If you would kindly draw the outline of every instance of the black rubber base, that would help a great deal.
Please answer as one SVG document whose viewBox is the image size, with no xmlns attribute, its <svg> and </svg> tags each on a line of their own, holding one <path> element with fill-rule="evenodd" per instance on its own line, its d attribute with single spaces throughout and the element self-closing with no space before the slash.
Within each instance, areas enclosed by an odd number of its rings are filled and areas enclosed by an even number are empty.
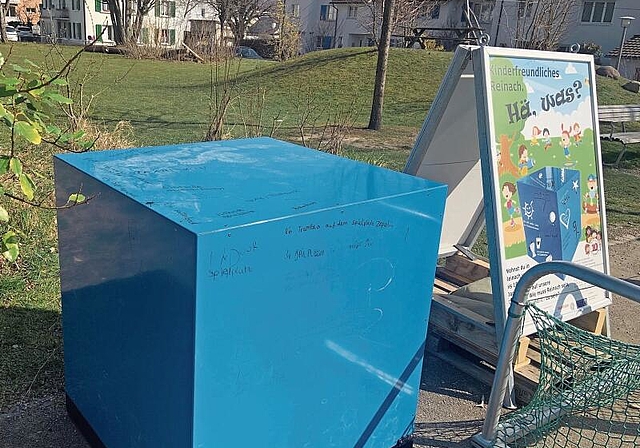
<svg viewBox="0 0 640 448">
<path fill-rule="evenodd" d="M 87 420 L 85 418 L 70 397 L 66 394 L 66 406 L 69 417 L 88 443 L 93 448 L 107 448 L 98 436 Z"/>
<path fill-rule="evenodd" d="M 413 448 L 413 435 L 409 435 L 404 437 L 397 441 L 395 445 L 391 448 Z"/>
</svg>

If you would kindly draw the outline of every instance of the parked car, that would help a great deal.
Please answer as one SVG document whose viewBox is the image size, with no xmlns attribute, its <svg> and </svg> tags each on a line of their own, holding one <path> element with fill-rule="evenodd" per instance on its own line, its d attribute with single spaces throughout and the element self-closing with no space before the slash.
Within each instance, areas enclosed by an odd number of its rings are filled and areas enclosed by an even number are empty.
<svg viewBox="0 0 640 448">
<path fill-rule="evenodd" d="M 36 37 L 33 33 L 31 28 L 27 26 L 17 26 L 16 29 L 18 36 L 18 40 L 21 41 L 28 42 L 37 41 Z"/>
<path fill-rule="evenodd" d="M 6 30 L 7 38 L 8 41 L 18 41 L 18 34 L 16 30 L 13 26 L 6 26 Z"/>
<path fill-rule="evenodd" d="M 244 46 L 239 46 L 236 50 L 236 56 L 243 58 L 250 59 L 263 59 L 253 48 Z"/>
</svg>

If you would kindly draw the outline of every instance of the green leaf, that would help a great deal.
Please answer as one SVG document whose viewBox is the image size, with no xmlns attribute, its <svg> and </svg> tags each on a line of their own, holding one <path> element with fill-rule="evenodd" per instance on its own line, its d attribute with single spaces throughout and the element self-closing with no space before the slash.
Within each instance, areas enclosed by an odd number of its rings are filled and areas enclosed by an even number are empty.
<svg viewBox="0 0 640 448">
<path fill-rule="evenodd" d="M 67 81 L 65 79 L 61 78 L 58 78 L 56 79 L 50 83 L 51 85 L 64 86 L 68 85 Z"/>
<path fill-rule="evenodd" d="M 83 194 L 79 193 L 74 193 L 69 196 L 68 203 L 71 204 L 80 204 L 85 202 L 86 198 Z"/>
<path fill-rule="evenodd" d="M 41 137 L 37 129 L 31 124 L 25 121 L 17 121 L 14 125 L 14 129 L 16 133 L 24 138 L 30 142 L 37 145 L 41 143 Z"/>
<path fill-rule="evenodd" d="M 39 69 L 40 67 L 36 64 L 30 60 L 28 59 L 24 59 L 25 62 L 35 68 Z"/>
<path fill-rule="evenodd" d="M 55 92 L 50 92 L 46 94 L 45 95 L 43 95 L 52 100 L 62 104 L 72 104 L 73 100 L 65 96 Z"/>
<path fill-rule="evenodd" d="M 47 133 L 55 135 L 60 135 L 62 132 L 61 128 L 55 125 L 47 125 L 46 128 Z"/>
<path fill-rule="evenodd" d="M 19 177 L 22 173 L 22 164 L 20 160 L 14 157 L 11 157 L 9 163 L 9 167 L 11 171 L 12 172 Z"/>
<path fill-rule="evenodd" d="M 9 220 L 9 215 L 7 211 L 4 207 L 0 205 L 0 222 L 8 222 Z"/>
<path fill-rule="evenodd" d="M 18 245 L 16 244 L 6 245 L 7 250 L 1 254 L 10 262 L 14 262 L 17 260 L 19 253 Z"/>
<path fill-rule="evenodd" d="M 4 65 L 5 61 L 5 59 L 3 55 L 1 53 L 0 56 L 0 66 Z"/>
<path fill-rule="evenodd" d="M 32 200 L 34 196 L 35 185 L 29 175 L 23 172 L 19 177 L 22 193 L 28 198 L 26 199 Z"/>
<path fill-rule="evenodd" d="M 0 85 L 0 97 L 7 97 L 15 95 L 18 91 L 12 86 L 4 86 Z"/>
<path fill-rule="evenodd" d="M 13 86 L 19 84 L 20 80 L 16 77 L 4 77 L 0 76 L 0 85 Z"/>
<path fill-rule="evenodd" d="M 9 163 L 10 157 L 8 156 L 0 156 L 0 175 L 7 173 L 9 169 Z"/>
<path fill-rule="evenodd" d="M 13 231 L 7 231 L 2 237 L 2 242 L 4 245 L 17 244 L 17 236 L 15 232 Z"/>
<path fill-rule="evenodd" d="M 19 65 L 15 64 L 11 64 L 12 69 L 16 72 L 21 73 L 29 73 L 32 71 L 29 69 L 27 69 Z"/>
</svg>

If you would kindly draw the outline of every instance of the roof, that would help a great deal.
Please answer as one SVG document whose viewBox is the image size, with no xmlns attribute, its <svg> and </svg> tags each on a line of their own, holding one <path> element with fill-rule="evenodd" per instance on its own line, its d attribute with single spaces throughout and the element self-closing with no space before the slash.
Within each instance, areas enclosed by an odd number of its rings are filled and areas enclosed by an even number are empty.
<svg viewBox="0 0 640 448">
<path fill-rule="evenodd" d="M 640 35 L 637 34 L 628 40 L 624 42 L 622 54 L 622 58 L 629 59 L 640 59 Z M 607 53 L 605 57 L 611 58 L 614 57 L 618 58 L 620 47 L 616 47 Z"/>
</svg>

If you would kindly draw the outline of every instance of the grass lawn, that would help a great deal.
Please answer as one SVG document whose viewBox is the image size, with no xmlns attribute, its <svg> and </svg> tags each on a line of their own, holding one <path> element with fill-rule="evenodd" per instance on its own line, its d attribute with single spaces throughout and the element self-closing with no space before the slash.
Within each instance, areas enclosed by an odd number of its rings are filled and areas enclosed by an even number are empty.
<svg viewBox="0 0 640 448">
<path fill-rule="evenodd" d="M 342 155 L 397 170 L 402 169 L 451 58 L 450 53 L 395 49 L 391 51 L 384 112 L 384 130 L 379 132 L 366 131 L 373 88 L 376 54 L 368 49 L 342 49 L 313 53 L 286 63 L 250 60 L 232 63 L 228 68 L 230 74 L 227 83 L 209 65 L 181 62 L 129 60 L 121 56 L 90 53 L 83 55 L 73 76 L 83 83 L 85 101 L 93 96 L 89 117 L 95 122 L 111 127 L 121 120 L 132 124 L 134 143 L 140 147 L 203 140 L 209 122 L 212 84 L 220 89 L 230 85 L 235 101 L 229 111 L 226 135 L 237 137 L 255 134 L 256 125 L 261 125 L 267 134 L 277 118 L 278 127 L 274 137 L 298 141 L 301 112 L 308 111 L 318 126 L 333 120 L 348 120 L 354 127 L 345 137 Z M 28 209 L 14 204 L 14 217 L 24 233 L 21 259 L 16 267 L 0 263 L 0 412 L 24 396 L 39 395 L 62 387 L 63 372 L 55 215 L 49 211 Z M 631 147 L 622 165 L 626 170 L 605 170 L 609 222 L 614 225 L 639 225 L 640 183 L 640 148 Z M 13 62 L 21 62 L 26 58 L 38 63 L 60 66 L 60 55 L 44 45 L 19 43 L 12 46 L 0 45 L 0 51 Z M 637 102 L 638 96 L 620 88 L 621 82 L 598 78 L 598 95 L 602 104 L 627 104 Z M 46 176 L 40 183 L 41 189 L 51 188 L 50 149 L 40 148 L 29 160 Z M 620 147 L 607 142 L 602 148 L 605 161 L 613 161 Z M 56 50 L 68 58 L 76 48 L 63 47 Z"/>
</svg>

